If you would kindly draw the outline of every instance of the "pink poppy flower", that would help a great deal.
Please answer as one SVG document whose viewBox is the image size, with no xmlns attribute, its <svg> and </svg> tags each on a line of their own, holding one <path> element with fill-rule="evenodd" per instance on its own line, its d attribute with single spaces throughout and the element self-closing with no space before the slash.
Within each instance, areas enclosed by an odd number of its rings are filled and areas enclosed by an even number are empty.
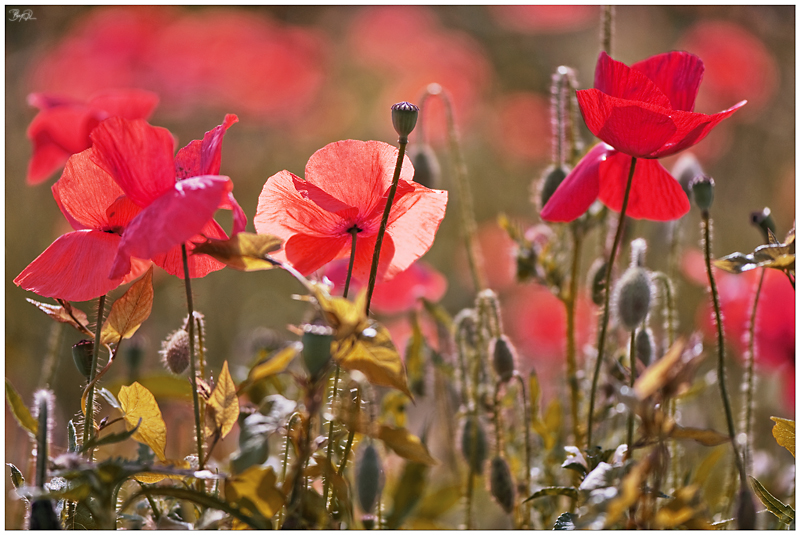
<svg viewBox="0 0 800 535">
<path fill-rule="evenodd" d="M 91 143 L 89 136 L 93 128 L 103 120 L 112 116 L 120 116 L 129 119 L 148 119 L 158 103 L 158 96 L 148 91 L 132 89 L 100 91 L 85 102 L 52 94 L 36 93 L 29 95 L 28 102 L 40 110 L 31 123 L 26 133 L 33 145 L 33 153 L 28 167 L 27 180 L 28 184 L 38 184 L 45 180 L 65 163 L 69 157 L 90 147 Z"/>
<path fill-rule="evenodd" d="M 278 260 L 287 262 L 306 276 L 338 258 L 349 258 L 353 229 L 357 230 L 357 236 L 353 275 L 356 280 L 367 280 L 370 271 L 376 239 L 392 179 L 398 150 L 385 142 L 345 140 L 327 145 L 313 154 L 307 163 L 304 180 L 285 170 L 270 177 L 261 191 L 254 223 L 258 233 L 275 235 L 284 240 L 284 248 L 274 255 Z M 381 251 L 378 280 L 389 279 L 406 269 L 429 249 L 445 211 L 448 192 L 430 189 L 413 182 L 413 167 L 407 155 L 404 160 Z"/>
<path fill-rule="evenodd" d="M 497 5 L 489 7 L 489 12 L 499 25 L 509 30 L 532 34 L 545 33 L 558 33 L 579 30 L 589 26 L 599 18 L 598 6 L 586 5 Z"/>
<path fill-rule="evenodd" d="M 595 72 L 595 88 L 576 92 L 580 107 L 588 128 L 606 144 L 597 144 L 577 165 L 555 192 L 540 214 L 547 221 L 571 221 L 585 212 L 597 197 L 612 210 L 620 212 L 632 156 L 638 158 L 627 213 L 630 217 L 665 221 L 682 217 L 690 208 L 688 200 L 675 180 L 655 159 L 674 154 L 699 142 L 721 121 L 744 105 L 746 100 L 714 116 L 692 112 L 703 71 L 703 63 L 697 56 L 684 52 L 673 52 L 657 55 L 629 67 L 601 52 Z"/>
</svg>

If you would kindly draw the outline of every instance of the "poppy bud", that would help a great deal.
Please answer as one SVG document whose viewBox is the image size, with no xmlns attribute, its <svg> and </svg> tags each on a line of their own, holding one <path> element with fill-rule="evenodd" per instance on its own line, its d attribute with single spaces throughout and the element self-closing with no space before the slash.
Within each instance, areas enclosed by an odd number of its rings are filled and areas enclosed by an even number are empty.
<svg viewBox="0 0 800 535">
<path fill-rule="evenodd" d="M 642 238 L 638 238 L 630 242 L 631 252 L 631 265 L 637 267 L 644 267 L 645 255 L 647 247 L 647 242 Z"/>
<path fill-rule="evenodd" d="M 645 367 L 649 366 L 652 362 L 653 355 L 655 351 L 653 342 L 652 333 L 649 328 L 639 330 L 636 334 L 636 338 L 634 344 L 637 358 L 643 363 Z"/>
<path fill-rule="evenodd" d="M 492 495 L 505 512 L 510 514 L 513 510 L 515 495 L 515 489 L 513 480 L 507 463 L 502 457 L 498 456 L 492 459 L 490 473 L 490 487 Z"/>
<path fill-rule="evenodd" d="M 500 381 L 504 383 L 511 379 L 515 370 L 515 353 L 512 345 L 506 336 L 491 339 L 490 351 L 492 355 L 492 365 Z"/>
<path fill-rule="evenodd" d="M 756 509 L 753 496 L 747 485 L 743 483 L 740 488 L 737 499 L 736 508 L 736 526 L 738 530 L 754 530 L 756 523 Z"/>
<path fill-rule="evenodd" d="M 544 208 L 547 203 L 558 187 L 564 180 L 568 174 L 568 169 L 563 166 L 559 165 L 557 166 L 551 166 L 546 169 L 541 180 L 540 199 L 540 208 Z"/>
<path fill-rule="evenodd" d="M 133 337 L 125 347 L 124 355 L 129 368 L 131 377 L 137 377 L 144 355 L 144 349 L 141 337 Z"/>
<path fill-rule="evenodd" d="M 765 241 L 769 242 L 769 230 L 774 234 L 776 233 L 776 227 L 773 219 L 771 215 L 771 210 L 766 206 L 763 210 L 751 212 L 751 222 L 761 230 Z"/>
<path fill-rule="evenodd" d="M 714 193 L 714 179 L 706 175 L 700 175 L 702 176 L 695 177 L 690 184 L 692 189 L 694 199 L 697 206 L 704 212 L 708 210 L 713 203 Z"/>
<path fill-rule="evenodd" d="M 55 512 L 53 501 L 48 499 L 35 499 L 31 506 L 31 513 L 29 525 L 29 530 L 60 530 L 61 526 L 60 522 Z"/>
<path fill-rule="evenodd" d="M 73 345 L 72 352 L 73 360 L 77 369 L 88 381 L 90 377 L 93 354 L 94 344 L 93 340 L 88 339 L 84 339 Z"/>
<path fill-rule="evenodd" d="M 409 152 L 409 156 L 412 162 L 414 169 L 413 181 L 432 189 L 438 189 L 441 179 L 441 167 L 434 151 L 427 143 L 413 145 Z"/>
<path fill-rule="evenodd" d="M 393 125 L 400 138 L 401 141 L 407 142 L 408 135 L 413 131 L 417 121 L 419 109 L 416 105 L 403 101 L 392 106 L 392 119 Z"/>
<path fill-rule="evenodd" d="M 705 174 L 697 158 L 691 153 L 686 152 L 678 159 L 671 171 L 672 176 L 676 178 L 681 186 L 688 199 L 692 199 L 690 183 L 695 177 Z"/>
<path fill-rule="evenodd" d="M 190 361 L 189 334 L 185 329 L 179 329 L 173 333 L 164 341 L 162 341 L 162 348 L 160 352 L 164 366 L 170 371 L 176 375 L 180 375 L 188 368 Z"/>
<path fill-rule="evenodd" d="M 603 294 L 605 287 L 605 280 L 607 263 L 601 259 L 597 259 L 590 270 L 591 276 L 591 297 L 594 304 L 599 306 L 603 304 Z"/>
<path fill-rule="evenodd" d="M 382 490 L 383 478 L 383 471 L 379 454 L 373 443 L 369 443 L 361 450 L 356 462 L 355 468 L 356 474 L 356 484 L 359 503 L 363 512 L 368 515 L 372 512 Z"/>
<path fill-rule="evenodd" d="M 474 415 L 470 415 L 465 420 L 462 432 L 461 443 L 462 454 L 472 470 L 476 474 L 482 474 L 483 465 L 486 458 L 488 449 L 485 432 L 481 423 L 478 417 Z"/>
<path fill-rule="evenodd" d="M 333 340 L 333 331 L 330 327 L 323 325 L 305 324 L 303 328 L 302 342 L 303 346 L 302 353 L 303 362 L 312 379 L 316 380 L 321 376 L 331 359 L 331 344 Z"/>
<path fill-rule="evenodd" d="M 642 267 L 631 267 L 623 274 L 617 286 L 615 300 L 618 317 L 627 331 L 632 331 L 643 322 L 649 311 L 652 291 L 649 273 Z"/>
</svg>

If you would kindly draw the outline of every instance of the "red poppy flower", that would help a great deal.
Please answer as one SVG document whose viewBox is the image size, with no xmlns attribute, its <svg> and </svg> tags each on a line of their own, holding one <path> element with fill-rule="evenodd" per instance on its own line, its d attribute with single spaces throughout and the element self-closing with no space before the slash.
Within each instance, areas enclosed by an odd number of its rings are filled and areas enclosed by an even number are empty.
<svg viewBox="0 0 800 535">
<path fill-rule="evenodd" d="M 598 144 L 583 158 L 556 191 L 542 211 L 542 218 L 549 221 L 571 221 L 583 213 L 597 197 L 614 211 L 620 211 L 632 156 L 638 158 L 627 214 L 632 217 L 656 220 L 676 219 L 688 212 L 690 206 L 687 198 L 671 175 L 654 159 L 674 154 L 699 142 L 720 122 L 743 105 L 743 101 L 725 111 L 712 115 L 693 113 L 694 103 L 703 73 L 703 63 L 697 56 L 684 52 L 671 52 L 655 56 L 629 67 L 610 58 L 605 52 L 601 52 L 595 72 L 595 88 L 576 92 L 580 107 L 588 129 L 608 145 Z"/>
<path fill-rule="evenodd" d="M 285 170 L 269 178 L 261 192 L 254 222 L 258 233 L 276 235 L 284 240 L 284 248 L 275 255 L 277 259 L 288 262 L 306 276 L 338 258 L 349 258 L 351 246 L 351 231 L 356 228 L 357 236 L 353 275 L 356 280 L 366 280 L 369 275 L 376 239 L 391 183 L 398 150 L 385 142 L 345 140 L 327 145 L 313 154 L 307 163 L 304 180 Z M 388 279 L 407 268 L 429 249 L 445 212 L 448 192 L 429 189 L 413 181 L 413 166 L 406 155 L 403 163 L 397 190 L 382 245 L 378 274 L 379 280 Z"/>
<path fill-rule="evenodd" d="M 239 120 L 229 113 L 223 123 L 205 134 L 203 140 L 194 140 L 173 157 L 173 136 L 165 129 L 152 126 L 142 120 L 131 121 L 116 117 L 104 121 L 91 134 L 93 145 L 90 155 L 93 164 L 110 174 L 130 202 L 131 209 L 138 210 L 123 232 L 109 277 L 117 277 L 130 269 L 131 257 L 149 259 L 173 275 L 183 278 L 183 267 L 180 245 L 185 243 L 188 250 L 194 249 L 191 240 L 200 240 L 204 237 L 226 239 L 227 235 L 212 218 L 218 208 L 232 209 L 234 215 L 233 234 L 242 231 L 246 223 L 245 215 L 231 194 L 233 186 L 229 177 L 219 175 L 222 139 L 228 127 Z M 201 277 L 225 266 L 209 256 L 189 257 L 190 277 Z"/>
<path fill-rule="evenodd" d="M 158 103 L 158 96 L 148 91 L 132 89 L 124 90 L 111 90 L 95 94 L 85 102 L 50 94 L 36 93 L 29 95 L 28 102 L 40 110 L 29 126 L 27 134 L 33 145 L 33 153 L 28 167 L 27 182 L 31 184 L 41 183 L 65 163 L 69 157 L 90 147 L 91 143 L 89 136 L 93 128 L 103 120 L 112 116 L 120 116 L 129 119 L 148 119 Z"/>
<path fill-rule="evenodd" d="M 585 5 L 497 5 L 489 7 L 489 12 L 500 26 L 513 31 L 532 34 L 543 33 L 558 33 L 579 30 L 591 25 L 598 17 L 599 6 Z"/>
</svg>

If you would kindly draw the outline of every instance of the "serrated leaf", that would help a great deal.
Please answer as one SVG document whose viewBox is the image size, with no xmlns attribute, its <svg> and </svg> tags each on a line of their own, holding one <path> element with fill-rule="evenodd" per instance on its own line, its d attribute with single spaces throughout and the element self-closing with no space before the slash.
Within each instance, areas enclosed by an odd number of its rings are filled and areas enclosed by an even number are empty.
<svg viewBox="0 0 800 535">
<path fill-rule="evenodd" d="M 22 428 L 29 432 L 35 439 L 38 429 L 38 422 L 32 416 L 29 410 L 18 393 L 13 386 L 8 378 L 6 378 L 6 399 L 13 415 Z"/>
<path fill-rule="evenodd" d="M 572 499 L 577 499 L 579 490 L 574 487 L 546 487 L 535 492 L 529 497 L 522 502 L 524 503 L 541 497 L 552 496 L 566 496 Z"/>
<path fill-rule="evenodd" d="M 670 434 L 670 438 L 681 439 L 691 439 L 705 446 L 716 446 L 730 442 L 729 436 L 710 429 L 704 429 L 685 427 L 675 425 Z"/>
<path fill-rule="evenodd" d="M 79 449 L 79 453 L 85 452 L 91 448 L 95 448 L 104 445 L 112 444 L 121 442 L 129 438 L 138 431 L 139 427 L 141 424 L 142 419 L 140 418 L 135 427 L 125 432 L 107 434 L 102 437 L 96 437 L 91 439 Z"/>
<path fill-rule="evenodd" d="M 439 463 L 429 454 L 427 447 L 423 444 L 419 438 L 412 434 L 406 428 L 398 428 L 382 425 L 379 429 L 377 438 L 383 441 L 386 446 L 403 458 L 426 465 L 434 465 Z"/>
<path fill-rule="evenodd" d="M 299 342 L 294 342 L 277 352 L 266 361 L 254 366 L 251 370 L 246 380 L 240 388 L 240 391 L 246 386 L 268 377 L 283 372 L 300 352 L 303 345 Z"/>
<path fill-rule="evenodd" d="M 237 421 L 239 414 L 239 405 L 236 393 L 236 387 L 229 373 L 227 360 L 225 361 L 214 389 L 210 397 L 207 402 L 207 410 L 211 411 L 216 429 L 219 430 L 220 438 L 224 438 L 231 430 Z"/>
<path fill-rule="evenodd" d="M 138 329 L 141 324 L 148 318 L 151 313 L 154 293 L 152 284 L 153 266 L 151 265 L 147 272 L 140 279 L 133 283 L 123 295 L 115 301 L 108 316 L 102 328 L 100 339 L 102 344 L 116 343 L 123 339 L 130 338 Z"/>
<path fill-rule="evenodd" d="M 39 302 L 29 298 L 25 299 L 56 321 L 68 324 L 72 326 L 82 333 L 93 338 L 95 336 L 85 328 L 88 324 L 88 317 L 86 313 L 72 306 L 67 301 L 61 301 L 62 305 L 58 306 Z"/>
<path fill-rule="evenodd" d="M 19 489 L 20 487 L 24 486 L 25 482 L 24 476 L 18 468 L 14 465 L 10 463 L 5 463 L 9 466 L 11 473 L 11 480 L 13 485 L 15 489 Z"/>
<path fill-rule="evenodd" d="M 749 476 L 751 483 L 756 494 L 765 507 L 783 523 L 789 525 L 795 520 L 795 510 L 790 506 L 785 504 L 773 496 L 758 480 L 751 476 Z"/>
<path fill-rule="evenodd" d="M 771 420 L 775 422 L 775 424 L 772 429 L 772 433 L 777 443 L 785 448 L 795 457 L 795 421 L 776 417 L 770 417 Z"/>
<path fill-rule="evenodd" d="M 100 388 L 95 391 L 104 398 L 109 405 L 116 409 L 120 409 L 119 403 L 111 392 L 105 388 Z"/>
<path fill-rule="evenodd" d="M 332 346 L 333 358 L 341 367 L 349 371 L 356 370 L 364 374 L 371 384 L 396 388 L 413 399 L 407 383 L 407 378 L 403 362 L 392 341 L 388 329 L 374 321 L 357 334 L 344 341 L 334 342 Z"/>
<path fill-rule="evenodd" d="M 141 422 L 138 430 L 134 433 L 133 438 L 137 441 L 148 444 L 162 462 L 166 459 L 164 451 L 166 443 L 166 426 L 163 420 L 160 410 L 152 393 L 137 382 L 129 386 L 123 386 L 120 390 L 118 397 L 125 422 L 129 430 L 136 426 L 140 418 Z"/>
<path fill-rule="evenodd" d="M 283 505 L 285 501 L 285 496 L 276 486 L 277 479 L 272 467 L 252 466 L 240 474 L 225 480 L 225 497 L 228 502 L 234 504 L 247 500 L 256 507 L 258 512 L 265 518 L 271 518 Z"/>
<path fill-rule="evenodd" d="M 196 244 L 191 254 L 206 254 L 210 256 L 232 268 L 242 271 L 255 271 L 272 269 L 280 265 L 269 258 L 268 254 L 281 248 L 283 241 L 275 236 L 240 232 L 226 240 L 209 239 L 205 242 Z"/>
<path fill-rule="evenodd" d="M 557 519 L 552 529 L 555 530 L 575 530 L 575 521 L 579 517 L 575 514 L 567 512 L 560 515 Z"/>
</svg>

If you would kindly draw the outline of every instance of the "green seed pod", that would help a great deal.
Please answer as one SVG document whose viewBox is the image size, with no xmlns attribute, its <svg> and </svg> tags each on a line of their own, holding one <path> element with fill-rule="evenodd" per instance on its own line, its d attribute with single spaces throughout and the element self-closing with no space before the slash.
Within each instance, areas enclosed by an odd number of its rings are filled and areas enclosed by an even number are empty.
<svg viewBox="0 0 800 535">
<path fill-rule="evenodd" d="M 60 522 L 55 512 L 53 501 L 48 499 L 35 499 L 31 506 L 31 512 L 29 526 L 29 530 L 60 530 L 61 526 Z"/>
<path fill-rule="evenodd" d="M 413 145 L 408 152 L 414 168 L 414 181 L 426 187 L 433 189 L 437 189 L 441 182 L 441 167 L 434 151 L 428 144 L 423 143 Z"/>
<path fill-rule="evenodd" d="M 333 340 L 333 330 L 329 327 L 325 325 L 321 325 L 305 324 L 303 328 L 302 342 L 303 346 L 302 353 L 303 362 L 312 379 L 316 380 L 321 376 L 331 360 L 331 344 Z"/>
<path fill-rule="evenodd" d="M 465 420 L 462 432 L 461 443 L 461 448 L 462 454 L 474 473 L 479 474 L 483 474 L 483 465 L 487 456 L 488 448 L 485 431 L 478 417 L 474 415 L 469 415 Z"/>
<path fill-rule="evenodd" d="M 73 360 L 77 369 L 88 381 L 90 377 L 94 344 L 93 340 L 88 339 L 84 339 L 73 345 L 72 352 Z"/>
<path fill-rule="evenodd" d="M 515 497 L 515 488 L 508 464 L 502 457 L 496 456 L 491 460 L 490 477 L 490 487 L 492 495 L 505 512 L 510 514 L 513 510 Z"/>
<path fill-rule="evenodd" d="M 541 180 L 541 186 L 539 195 L 540 209 L 543 209 L 558 187 L 565 179 L 569 172 L 568 168 L 558 165 L 560 166 L 551 166 L 546 169 Z"/>
<path fill-rule="evenodd" d="M 703 211 L 709 210 L 713 202 L 714 194 L 714 179 L 706 175 L 700 175 L 702 176 L 695 177 L 690 184 L 692 189 L 695 204 Z"/>
<path fill-rule="evenodd" d="M 643 363 L 645 367 L 649 366 L 652 362 L 653 356 L 655 352 L 654 344 L 651 331 L 648 327 L 640 330 L 636 333 L 635 348 L 637 358 Z"/>
<path fill-rule="evenodd" d="M 599 306 L 603 304 L 604 291 L 605 287 L 605 280 L 607 264 L 603 259 L 597 259 L 592 266 L 590 270 L 591 292 L 591 297 L 594 304 Z"/>
<path fill-rule="evenodd" d="M 407 140 L 408 135 L 414 130 L 417 120 L 419 112 L 419 108 L 415 105 L 405 101 L 395 104 L 391 107 L 392 113 L 392 119 L 393 125 L 401 140 Z"/>
<path fill-rule="evenodd" d="M 695 177 L 705 174 L 697 158 L 691 152 L 685 152 L 676 162 L 671 171 L 671 175 L 677 179 L 688 199 L 691 200 L 692 194 L 690 183 Z"/>
<path fill-rule="evenodd" d="M 751 223 L 758 227 L 762 232 L 765 242 L 769 242 L 769 232 L 776 233 L 776 227 L 773 219 L 771 215 L 771 210 L 767 206 L 763 210 L 751 212 Z"/>
<path fill-rule="evenodd" d="M 183 329 L 179 329 L 174 332 L 164 341 L 162 341 L 162 349 L 160 353 L 162 357 L 162 361 L 166 369 L 177 375 L 181 374 L 189 367 L 190 359 L 189 335 L 187 331 Z"/>
<path fill-rule="evenodd" d="M 646 269 L 638 267 L 631 267 L 623 274 L 617 286 L 615 299 L 617 314 L 622 324 L 627 331 L 632 331 L 640 325 L 647 315 L 650 307 L 652 290 L 649 274 Z"/>
<path fill-rule="evenodd" d="M 506 336 L 492 339 L 490 343 L 490 351 L 492 355 L 492 365 L 500 381 L 504 383 L 510 380 L 514 373 L 515 369 L 515 352 L 513 346 Z"/>
<path fill-rule="evenodd" d="M 381 460 L 377 450 L 373 444 L 369 443 L 360 449 L 355 465 L 357 493 L 360 507 L 367 516 L 371 514 L 377 502 L 381 492 L 383 484 L 383 472 Z"/>
</svg>

